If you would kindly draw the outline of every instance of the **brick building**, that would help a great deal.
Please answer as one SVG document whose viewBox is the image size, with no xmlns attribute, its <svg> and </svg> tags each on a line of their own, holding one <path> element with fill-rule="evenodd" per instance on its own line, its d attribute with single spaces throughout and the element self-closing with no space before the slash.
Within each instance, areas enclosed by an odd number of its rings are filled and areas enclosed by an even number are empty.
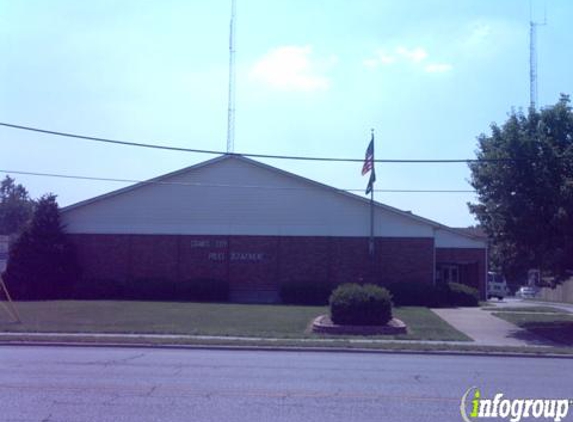
<svg viewBox="0 0 573 422">
<path fill-rule="evenodd" d="M 376 202 L 374 209 L 374 257 L 369 254 L 370 204 L 366 199 L 298 176 L 238 155 L 225 155 L 169 174 L 72 205 L 62 210 L 62 218 L 69 236 L 76 245 L 85 280 L 155 278 L 174 279 L 213 278 L 229 280 L 232 301 L 277 301 L 279 285 L 295 281 L 323 281 L 335 284 L 358 281 L 401 282 L 415 281 L 429 283 L 457 281 L 479 288 L 483 297 L 487 270 L 486 241 L 412 214 Z"/>
</svg>

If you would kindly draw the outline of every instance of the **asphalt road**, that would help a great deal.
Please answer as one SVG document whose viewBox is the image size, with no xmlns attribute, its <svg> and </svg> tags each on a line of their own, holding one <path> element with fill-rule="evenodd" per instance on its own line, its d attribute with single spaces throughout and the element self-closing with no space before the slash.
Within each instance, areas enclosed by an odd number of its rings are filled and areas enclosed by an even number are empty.
<svg viewBox="0 0 573 422">
<path fill-rule="evenodd" d="M 0 346 L 0 421 L 138 421 L 215 421 L 220 422 L 245 421 L 303 421 L 461 421 L 459 409 L 461 397 L 470 386 L 480 387 L 484 398 L 501 391 L 507 398 L 573 398 L 573 360 L 563 359 L 342 353 L 141 349 L 130 348 L 50 347 Z"/>
</svg>

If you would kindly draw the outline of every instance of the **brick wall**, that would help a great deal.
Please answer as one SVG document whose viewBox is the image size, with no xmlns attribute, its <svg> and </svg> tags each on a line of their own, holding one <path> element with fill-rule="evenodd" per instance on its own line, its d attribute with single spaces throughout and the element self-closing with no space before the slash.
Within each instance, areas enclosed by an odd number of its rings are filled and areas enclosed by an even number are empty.
<svg viewBox="0 0 573 422">
<path fill-rule="evenodd" d="M 279 286 L 290 281 L 328 281 L 334 285 L 346 282 L 370 281 L 393 282 L 397 281 L 432 282 L 433 272 L 433 238 L 376 238 L 374 265 L 368 254 L 368 238 L 330 237 L 219 236 L 124 235 L 69 234 L 70 238 L 77 247 L 79 259 L 84 271 L 84 279 L 163 278 L 177 280 L 205 277 L 225 279 L 229 281 L 232 299 L 239 301 L 276 301 Z"/>
</svg>

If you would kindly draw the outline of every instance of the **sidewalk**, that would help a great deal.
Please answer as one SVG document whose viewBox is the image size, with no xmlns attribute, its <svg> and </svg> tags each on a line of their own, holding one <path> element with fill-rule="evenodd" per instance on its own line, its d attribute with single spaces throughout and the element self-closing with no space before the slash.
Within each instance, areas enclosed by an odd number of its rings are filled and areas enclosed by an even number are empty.
<svg viewBox="0 0 573 422">
<path fill-rule="evenodd" d="M 518 327 L 510 323 L 492 315 L 490 311 L 484 310 L 480 308 L 455 308 L 453 309 L 431 309 L 435 313 L 455 328 L 464 333 L 474 340 L 476 345 L 528 347 L 533 346 L 557 346 L 555 343 L 537 336 L 524 329 Z"/>
</svg>

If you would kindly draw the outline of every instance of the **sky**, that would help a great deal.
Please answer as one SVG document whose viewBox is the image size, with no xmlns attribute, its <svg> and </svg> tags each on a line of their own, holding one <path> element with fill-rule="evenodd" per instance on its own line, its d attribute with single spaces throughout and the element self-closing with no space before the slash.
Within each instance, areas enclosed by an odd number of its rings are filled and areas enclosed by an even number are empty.
<svg viewBox="0 0 573 422">
<path fill-rule="evenodd" d="M 572 63 L 573 31 L 569 30 L 573 13 L 573 2 L 566 0 L 273 0 L 236 0 L 236 101 L 234 153 L 363 158 L 374 128 L 376 159 L 474 159 L 479 134 L 489 132 L 491 123 L 503 124 L 512 110 L 526 110 L 529 104 L 529 20 L 543 21 L 546 8 L 547 26 L 538 26 L 538 104 L 543 107 L 556 103 L 560 93 L 573 94 Z M 146 1 L 0 0 L 0 122 L 127 141 L 219 151 L 226 150 L 227 127 L 230 0 L 193 1 L 185 0 Z M 215 157 L 210 155 L 100 144 L 0 127 L 0 170 L 139 180 L 145 180 Z M 418 190 L 471 190 L 467 164 L 405 164 L 377 163 L 375 189 Z M 375 200 L 457 228 L 476 223 L 466 204 L 476 200 L 474 193 L 410 193 L 376 192 Z M 9 173 L 36 198 L 48 192 L 56 194 L 61 207 L 123 187 L 125 183 L 63 179 Z M 362 163 L 331 163 L 260 159 L 265 163 L 341 189 L 365 189 L 369 177 L 361 175 Z"/>
</svg>

